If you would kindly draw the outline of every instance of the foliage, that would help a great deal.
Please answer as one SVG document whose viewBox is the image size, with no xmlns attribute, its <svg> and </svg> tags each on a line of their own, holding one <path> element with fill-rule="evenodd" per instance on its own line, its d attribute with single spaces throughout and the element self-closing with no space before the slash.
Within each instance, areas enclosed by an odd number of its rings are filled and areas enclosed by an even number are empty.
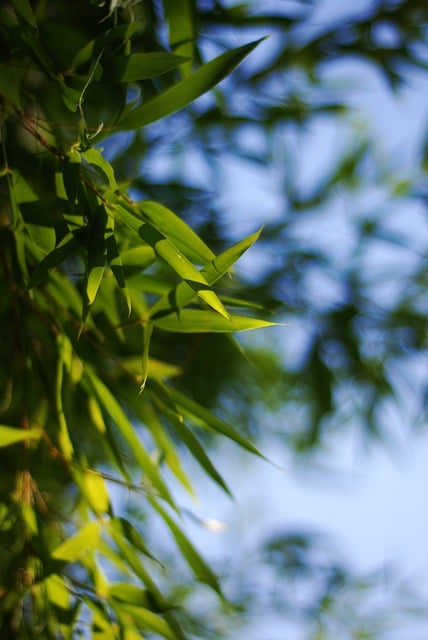
<svg viewBox="0 0 428 640">
<path fill-rule="evenodd" d="M 173 334 L 230 333 L 264 327 L 273 323 L 231 311 L 214 288 L 260 235 L 252 234 L 216 254 L 176 213 L 157 202 L 131 198 L 128 184 L 119 178 L 99 145 L 101 138 L 123 131 L 138 132 L 139 128 L 182 108 L 222 80 L 255 47 L 255 43 L 229 50 L 193 70 L 189 68 L 190 57 L 168 52 L 150 41 L 150 9 L 117 3 L 109 9 L 82 3 L 46 5 L 15 0 L 1 7 L 2 37 L 7 53 L 2 66 L 3 125 L 2 218 L 2 339 L 3 343 L 1 453 L 1 628 L 10 637 L 70 637 L 92 630 L 92 637 L 133 638 L 148 631 L 170 639 L 185 637 L 174 610 L 159 590 L 149 565 L 157 563 L 139 528 L 113 507 L 114 484 L 141 494 L 149 511 L 161 516 L 195 577 L 223 597 L 218 580 L 183 531 L 176 518 L 181 513 L 165 478 L 166 469 L 192 494 L 195 490 L 183 467 L 179 446 L 185 446 L 215 483 L 229 494 L 230 490 L 205 451 L 199 433 L 204 430 L 220 433 L 256 454 L 257 449 L 230 426 L 171 385 L 170 380 L 180 373 L 180 363 L 152 356 L 166 331 Z M 167 1 L 171 47 L 186 36 L 187 22 L 182 24 Z M 168 87 L 161 86 L 162 75 L 168 76 Z"/>
<path fill-rule="evenodd" d="M 0 456 L 1 516 L 0 627 L 9 638 L 122 638 L 208 636 L 203 610 L 191 605 L 195 589 L 187 577 L 170 573 L 149 530 L 153 516 L 162 519 L 190 573 L 219 596 L 219 606 L 231 616 L 219 580 L 183 531 L 173 486 L 177 481 L 190 493 L 197 489 L 185 469 L 188 454 L 225 493 L 231 492 L 208 446 L 218 433 L 258 455 L 247 434 L 259 434 L 259 406 L 276 408 L 275 431 L 279 442 L 298 452 L 316 449 L 358 411 L 362 432 L 370 436 L 386 434 L 380 413 L 387 399 L 400 397 L 401 382 L 415 356 L 426 353 L 426 318 L 422 298 L 427 280 L 425 263 L 414 260 L 395 296 L 381 298 L 386 281 L 397 280 L 397 273 L 376 275 L 371 271 L 370 250 L 380 242 L 412 252 L 413 235 L 404 239 L 388 226 L 384 211 L 399 203 L 398 216 L 425 196 L 416 186 L 423 175 L 420 169 L 403 178 L 392 164 L 381 169 L 377 150 L 345 99 L 350 84 L 335 74 L 344 58 L 376 70 L 397 94 L 410 71 L 427 69 L 427 10 L 424 1 L 380 2 L 336 24 L 314 22 L 317 2 L 241 4 L 185 0 L 51 3 L 9 0 L 0 7 L 2 125 L 1 232 L 1 324 L 2 338 Z M 263 171 L 274 165 L 281 186 L 275 219 L 260 235 L 251 221 L 255 210 L 227 212 L 227 168 L 230 158 Z M 253 335 L 246 358 L 230 333 L 269 325 L 267 310 L 304 328 L 305 336 L 299 357 L 280 358 L 276 343 L 267 350 Z M 308 187 L 298 174 L 307 137 L 318 126 L 332 123 L 344 129 L 342 149 L 327 153 L 321 177 Z M 321 227 L 343 201 L 349 207 L 349 193 L 355 206 L 346 212 L 353 241 L 348 252 L 320 244 L 321 232 L 309 241 L 305 225 Z M 321 620 L 307 633 L 329 633 L 315 600 L 302 614 Z M 255 266 L 252 278 L 233 268 L 249 249 Z M 378 209 L 364 207 L 364 195 L 377 192 Z M 326 594 L 333 617 L 340 584 Z M 321 295 L 325 282 L 335 285 L 333 299 Z M 354 588 L 345 568 L 341 573 L 344 590 Z M 308 540 L 308 562 L 317 578 L 324 573 L 313 564 Z M 128 495 L 140 505 L 133 515 Z M 283 539 L 283 548 L 292 552 L 294 543 Z M 283 329 L 296 341 L 293 326 Z M 357 619 L 354 638 L 363 633 Z M 235 229 L 249 228 L 245 239 Z M 223 631 L 211 620 L 218 637 Z"/>
</svg>

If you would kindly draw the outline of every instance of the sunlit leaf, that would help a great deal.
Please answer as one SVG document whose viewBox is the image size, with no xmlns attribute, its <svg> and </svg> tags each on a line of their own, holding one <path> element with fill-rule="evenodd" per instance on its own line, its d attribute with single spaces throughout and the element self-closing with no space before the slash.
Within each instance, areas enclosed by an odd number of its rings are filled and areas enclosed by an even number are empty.
<svg viewBox="0 0 428 640">
<path fill-rule="evenodd" d="M 125 602 L 120 602 L 120 610 L 131 615 L 133 619 L 146 629 L 154 632 L 169 640 L 179 640 L 179 637 L 174 632 L 165 620 L 148 609 L 134 604 L 130 604 Z"/>
<path fill-rule="evenodd" d="M 228 316 L 227 312 L 216 294 L 210 288 L 203 275 L 198 270 L 178 249 L 175 245 L 156 228 L 147 222 L 141 221 L 141 213 L 130 205 L 125 205 L 119 202 L 115 209 L 119 208 L 120 214 L 125 223 L 138 233 L 142 240 L 154 249 L 157 255 L 163 259 L 180 277 L 188 283 L 201 299 L 214 309 L 221 315 Z"/>
<path fill-rule="evenodd" d="M 142 443 L 130 421 L 116 399 L 108 389 L 97 376 L 87 371 L 89 381 L 97 397 L 99 402 L 113 421 L 130 447 L 136 462 L 140 465 L 141 469 L 161 496 L 172 505 L 175 505 L 165 483 L 162 479 L 156 465 L 152 460 Z"/>
<path fill-rule="evenodd" d="M 92 147 L 83 152 L 82 156 L 84 160 L 97 169 L 107 183 L 110 189 L 114 191 L 118 188 L 114 173 L 114 170 L 112 166 L 105 158 L 102 153 L 102 150 Z"/>
<path fill-rule="evenodd" d="M 275 323 L 244 316 L 230 315 L 227 318 L 208 310 L 188 309 L 184 309 L 174 313 L 170 313 L 166 315 L 159 315 L 151 320 L 156 327 L 168 331 L 180 333 L 231 333 L 275 326 Z"/>
<path fill-rule="evenodd" d="M 209 284 L 212 285 L 228 272 L 247 249 L 251 247 L 260 235 L 261 231 L 258 231 L 224 251 L 208 264 L 202 268 L 201 272 Z M 171 291 L 152 306 L 149 313 L 152 317 L 157 314 L 161 315 L 164 311 L 172 309 L 176 310 L 183 307 L 193 300 L 196 296 L 194 289 L 185 282 L 181 282 Z"/>
<path fill-rule="evenodd" d="M 74 562 L 90 551 L 93 551 L 96 547 L 102 531 L 102 523 L 99 521 L 92 521 L 82 526 L 73 536 L 72 536 L 59 545 L 51 554 L 54 559 L 69 562 Z"/>
<path fill-rule="evenodd" d="M 143 215 L 143 219 L 148 222 L 167 237 L 187 258 L 193 262 L 204 264 L 215 259 L 215 255 L 197 234 L 178 216 L 173 212 L 159 203 L 148 201 L 141 201 L 138 206 Z"/>
<path fill-rule="evenodd" d="M 100 514 L 107 512 L 109 507 L 110 501 L 109 493 L 104 479 L 100 472 L 89 469 L 83 473 L 83 477 L 81 479 L 81 485 L 83 494 L 95 512 L 95 513 Z"/>
<path fill-rule="evenodd" d="M 141 376 L 142 380 L 140 386 L 140 393 L 143 391 L 146 383 L 147 377 L 149 373 L 149 356 L 150 342 L 153 329 L 153 325 L 148 322 L 143 324 L 142 329 L 142 336 L 143 346 L 142 355 Z"/>
<path fill-rule="evenodd" d="M 4 447 L 21 442 L 28 440 L 36 440 L 40 439 L 42 435 L 42 431 L 38 428 L 26 429 L 21 429 L 8 426 L 4 425 L 0 425 L 0 447 Z"/>
</svg>

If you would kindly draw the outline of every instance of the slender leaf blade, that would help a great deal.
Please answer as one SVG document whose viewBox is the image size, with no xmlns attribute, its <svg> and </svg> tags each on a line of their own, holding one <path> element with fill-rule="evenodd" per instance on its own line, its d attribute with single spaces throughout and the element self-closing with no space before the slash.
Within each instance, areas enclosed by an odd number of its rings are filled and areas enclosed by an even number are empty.
<svg viewBox="0 0 428 640">
<path fill-rule="evenodd" d="M 92 551 L 96 547 L 101 535 L 102 527 L 101 521 L 91 521 L 79 529 L 74 535 L 67 539 L 54 550 L 51 555 L 54 559 L 69 562 L 73 562 L 79 559 L 89 551 Z"/>
<path fill-rule="evenodd" d="M 155 327 L 166 331 L 180 333 L 232 333 L 257 329 L 275 326 L 275 323 L 245 316 L 229 315 L 227 318 L 209 310 L 189 309 L 183 309 L 176 312 L 172 312 L 165 315 L 158 314 L 156 317 L 152 317 L 152 321 Z"/>
<path fill-rule="evenodd" d="M 195 73 L 174 85 L 159 95 L 126 114 L 114 127 L 118 130 L 133 130 L 147 125 L 180 110 L 211 89 L 222 80 L 259 44 L 259 40 L 228 51 L 202 66 Z"/>
<path fill-rule="evenodd" d="M 111 67 L 109 71 L 113 80 L 118 82 L 125 83 L 134 82 L 159 76 L 172 70 L 187 61 L 189 57 L 162 52 L 152 52 L 148 53 L 138 53 L 130 55 L 117 56 L 113 59 Z"/>
<path fill-rule="evenodd" d="M 42 430 L 37 428 L 27 429 L 22 429 L 9 426 L 5 425 L 0 425 L 0 448 L 5 447 L 21 442 L 28 440 L 37 440 L 41 438 L 42 434 Z"/>
</svg>

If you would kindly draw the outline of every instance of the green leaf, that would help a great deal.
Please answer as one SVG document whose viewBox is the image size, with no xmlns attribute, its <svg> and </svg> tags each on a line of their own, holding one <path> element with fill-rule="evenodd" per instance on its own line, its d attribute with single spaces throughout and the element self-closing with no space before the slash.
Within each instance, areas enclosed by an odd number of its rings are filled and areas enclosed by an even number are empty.
<svg viewBox="0 0 428 640">
<path fill-rule="evenodd" d="M 167 331 L 179 333 L 231 333 L 275 326 L 275 323 L 244 316 L 231 315 L 227 318 L 209 310 L 189 309 L 182 309 L 182 310 L 164 315 L 159 314 L 155 317 L 152 317 L 153 324 L 158 328 Z"/>
<path fill-rule="evenodd" d="M 215 255 L 197 234 L 180 218 L 173 212 L 162 205 L 155 202 L 147 201 L 143 201 L 138 205 L 143 214 L 144 220 L 148 222 L 172 242 L 190 261 L 204 264 L 215 259 Z"/>
<path fill-rule="evenodd" d="M 46 591 L 49 601 L 64 610 L 68 610 L 70 606 L 70 590 L 65 580 L 56 574 L 52 574 L 41 583 Z"/>
<path fill-rule="evenodd" d="M 210 286 L 216 282 L 226 273 L 230 270 L 233 265 L 242 255 L 260 237 L 261 229 L 231 247 L 218 256 L 202 269 L 201 272 Z M 168 310 L 177 310 L 185 306 L 189 303 L 196 297 L 196 293 L 193 288 L 185 282 L 181 282 L 171 291 L 165 296 L 156 302 L 149 311 L 150 316 L 154 316 L 162 313 Z"/>
<path fill-rule="evenodd" d="M 149 603 L 146 590 L 136 585 L 128 583 L 119 582 L 112 584 L 109 588 L 109 596 L 120 602 L 124 602 L 135 605 L 145 607 L 149 606 Z"/>
<path fill-rule="evenodd" d="M 142 239 L 148 244 L 153 247 L 157 254 L 184 280 L 192 287 L 200 298 L 210 306 L 219 314 L 227 318 L 228 314 L 223 305 L 215 293 L 210 288 L 205 279 L 191 262 L 175 247 L 173 243 L 150 224 L 146 223 L 140 226 L 139 233 Z"/>
<path fill-rule="evenodd" d="M 126 301 L 128 311 L 128 315 L 130 315 L 132 306 L 131 299 L 127 286 L 121 257 L 117 245 L 115 236 L 113 232 L 107 234 L 106 241 L 107 259 L 110 267 L 118 285 Z"/>
<path fill-rule="evenodd" d="M 42 430 L 37 428 L 28 429 L 24 429 L 16 428 L 4 425 L 0 425 L 0 447 L 4 447 L 12 445 L 16 443 L 28 440 L 37 440 L 41 438 L 42 434 Z"/>
<path fill-rule="evenodd" d="M 250 442 L 233 429 L 225 422 L 199 404 L 172 387 L 167 387 L 171 397 L 176 404 L 185 414 L 194 419 L 196 423 L 222 434 L 235 442 L 248 451 L 260 457 L 265 458 Z"/>
<path fill-rule="evenodd" d="M 155 632 L 168 640 L 179 640 L 180 637 L 176 635 L 169 625 L 165 620 L 148 609 L 121 601 L 120 606 L 121 613 L 122 612 L 128 613 L 132 618 L 136 622 L 144 628 Z"/>
<path fill-rule="evenodd" d="M 175 476 L 181 483 L 191 496 L 196 496 L 190 481 L 182 467 L 180 455 L 174 444 L 169 437 L 167 431 L 161 423 L 158 413 L 154 408 L 151 403 L 145 402 L 140 402 L 138 414 L 141 420 L 147 427 L 150 431 L 160 451 L 162 458 Z M 151 377 L 153 374 L 153 367 L 155 369 L 156 361 L 151 360 Z M 149 385 L 153 387 L 153 383 Z"/>
<path fill-rule="evenodd" d="M 105 513 L 109 510 L 110 502 L 109 493 L 104 479 L 100 472 L 90 469 L 86 469 L 82 472 L 75 470 L 74 476 L 79 485 L 84 497 L 95 513 L 98 515 Z"/>
<path fill-rule="evenodd" d="M 76 236 L 70 233 L 61 241 L 61 243 L 38 264 L 33 272 L 28 284 L 28 290 L 38 285 L 48 275 L 49 271 L 57 267 L 65 261 L 69 257 L 80 250 L 81 246 L 76 237 Z"/>
<path fill-rule="evenodd" d="M 113 168 L 111 164 L 106 160 L 102 154 L 102 150 L 95 148 L 89 148 L 81 154 L 84 160 L 98 170 L 111 190 L 116 191 L 118 187 L 115 177 Z"/>
<path fill-rule="evenodd" d="M 123 82 L 134 82 L 155 77 L 168 72 L 189 59 L 180 55 L 174 55 L 162 52 L 155 52 L 153 53 L 141 53 L 123 56 L 117 56 L 113 59 L 111 67 L 109 69 L 109 73 L 114 81 Z"/>
<path fill-rule="evenodd" d="M 148 323 L 143 323 L 142 330 L 142 342 L 143 342 L 141 375 L 142 377 L 142 381 L 140 385 L 140 394 L 144 389 L 149 371 L 149 352 L 151 336 L 152 336 L 153 326 L 150 322 L 146 322 Z"/>
<path fill-rule="evenodd" d="M 52 558 L 68 562 L 73 562 L 79 559 L 86 553 L 95 549 L 100 538 L 102 530 L 102 525 L 101 521 L 91 521 L 79 529 L 77 533 L 72 536 L 59 545 L 51 554 Z"/>
<path fill-rule="evenodd" d="M 227 311 L 215 293 L 210 288 L 204 277 L 198 270 L 174 245 L 171 241 L 167 238 L 157 229 L 147 222 L 141 222 L 141 213 L 136 209 L 127 203 L 123 203 L 117 198 L 114 204 L 119 204 L 112 209 L 117 213 L 118 209 L 124 222 L 139 234 L 139 235 L 147 244 L 153 248 L 157 255 L 163 259 L 179 276 L 189 284 L 199 297 L 220 314 L 228 317 Z"/>
<path fill-rule="evenodd" d="M 157 380 L 150 380 L 149 386 L 149 390 L 153 397 L 155 403 L 160 407 L 161 411 L 168 419 L 180 439 L 196 460 L 212 479 L 231 497 L 233 497 L 227 485 L 205 452 L 204 448 L 190 429 L 185 424 L 182 416 L 167 387 L 161 382 Z"/>
<path fill-rule="evenodd" d="M 88 379 L 99 402 L 104 408 L 106 412 L 111 418 L 128 444 L 135 459 L 154 487 L 165 500 L 175 507 L 172 497 L 160 475 L 158 469 L 141 442 L 133 426 L 129 420 L 116 399 L 100 379 L 87 368 L 86 371 Z"/>
<path fill-rule="evenodd" d="M 139 30 L 143 30 L 146 26 L 144 22 L 136 20 L 128 23 L 117 26 L 102 33 L 96 38 L 86 43 L 75 55 L 71 65 L 71 69 L 75 69 L 83 64 L 95 59 L 108 44 L 117 40 L 126 40 L 130 38 Z"/>
<path fill-rule="evenodd" d="M 121 252 L 121 260 L 125 274 L 130 276 L 139 274 L 152 264 L 156 259 L 156 255 L 152 248 L 145 245 L 141 245 Z"/>
<path fill-rule="evenodd" d="M 26 70 L 20 69 L 15 66 L 9 65 L 11 64 L 0 63 L 0 95 L 3 96 L 14 105 L 19 108 L 21 108 L 21 88 L 24 77 L 26 73 Z"/>
<path fill-rule="evenodd" d="M 63 182 L 64 186 L 70 206 L 75 204 L 80 183 L 81 161 L 81 154 L 75 149 L 71 149 L 71 150 L 63 162 L 62 167 Z"/>
<path fill-rule="evenodd" d="M 222 597 L 221 589 L 218 580 L 216 576 L 187 537 L 182 531 L 172 518 L 158 502 L 149 497 L 149 501 L 152 506 L 159 514 L 165 522 L 170 530 L 184 558 L 197 578 L 208 585 Z"/>
<path fill-rule="evenodd" d="M 37 22 L 30 4 L 28 0 L 11 0 L 13 6 L 18 15 L 19 15 L 29 24 L 37 30 Z"/>
<path fill-rule="evenodd" d="M 58 432 L 57 437 L 59 448 L 66 460 L 70 460 L 73 456 L 74 452 L 74 448 L 70 436 L 63 405 L 63 383 L 64 365 L 66 366 L 72 355 L 72 346 L 65 334 L 59 333 L 57 337 L 58 357 L 57 367 L 55 379 L 55 398 Z"/>
<path fill-rule="evenodd" d="M 86 283 L 86 289 L 87 305 L 91 305 L 94 302 L 104 274 L 106 263 L 106 249 L 105 236 L 107 220 L 107 216 L 103 207 L 100 206 L 93 212 L 86 249 L 88 258 L 87 264 Z"/>
<path fill-rule="evenodd" d="M 194 54 L 196 33 L 195 24 L 195 12 L 193 0 L 163 0 L 164 9 L 168 25 L 170 46 L 175 53 L 193 58 Z M 192 69 L 192 60 L 182 65 L 181 68 L 184 77 L 188 77 Z"/>
<path fill-rule="evenodd" d="M 149 550 L 140 534 L 133 524 L 127 519 L 120 517 L 115 517 L 110 520 L 110 524 L 113 529 L 121 534 L 134 548 L 153 560 L 157 560 Z"/>
<path fill-rule="evenodd" d="M 144 126 L 182 109 L 194 100 L 215 86 L 230 73 L 258 44 L 260 40 L 226 52 L 199 68 L 195 73 L 174 85 L 159 95 L 128 113 L 118 122 L 115 128 L 119 130 L 133 130 Z"/>
<path fill-rule="evenodd" d="M 184 444 L 195 459 L 211 478 L 231 497 L 233 496 L 229 488 L 221 475 L 214 466 L 205 452 L 205 448 L 201 444 L 191 430 L 186 425 L 186 424 L 175 415 L 170 412 L 165 411 L 171 424 L 176 432 L 182 443 Z"/>
</svg>

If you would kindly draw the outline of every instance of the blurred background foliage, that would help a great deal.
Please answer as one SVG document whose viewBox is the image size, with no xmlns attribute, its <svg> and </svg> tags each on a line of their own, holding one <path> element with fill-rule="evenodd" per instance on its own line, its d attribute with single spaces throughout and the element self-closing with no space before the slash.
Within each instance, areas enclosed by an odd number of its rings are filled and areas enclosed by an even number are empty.
<svg viewBox="0 0 428 640">
<path fill-rule="evenodd" d="M 111 4 L 111 8 L 132 13 L 145 24 L 140 51 L 165 51 L 173 43 L 172 51 L 203 62 L 234 46 L 268 36 L 231 76 L 186 109 L 132 133 L 115 133 L 101 142 L 119 180 L 125 181 L 134 196 L 158 201 L 182 215 L 216 254 L 243 235 L 265 224 L 262 235 L 231 281 L 221 283 L 221 293 L 232 300 L 238 293 L 287 326 L 235 341 L 224 335 L 163 335 L 152 342 L 152 356 L 176 364 L 182 372 L 174 384 L 260 443 L 272 442 L 294 457 L 319 455 L 331 438 L 356 424 L 363 441 L 381 440 L 388 445 L 392 437 L 384 411 L 390 402 L 402 412 L 407 425 L 416 428 L 426 425 L 427 286 L 427 202 L 428 132 L 422 131 L 409 158 L 402 162 L 399 148 L 388 154 L 357 103 L 374 76 L 397 101 L 408 84 L 428 73 L 428 7 L 425 0 L 355 2 L 346 11 L 321 0 L 240 3 L 208 1 L 165 3 L 187 20 L 189 41 L 174 44 L 161 1 L 128 2 Z M 289 638 L 390 638 L 390 615 L 418 611 L 418 599 L 399 584 L 390 602 L 377 604 L 376 595 L 386 576 L 358 576 L 319 536 L 301 532 L 280 532 L 252 555 L 245 567 L 217 564 L 237 609 L 219 611 L 202 587 L 189 583 L 173 556 L 165 581 L 174 601 L 181 601 L 195 637 L 229 637 L 231 625 L 244 626 L 249 615 L 271 616 L 272 624 L 297 625 Z M 81 1 L 70 3 L 52 3 L 52 22 L 65 21 L 84 40 L 101 32 L 106 3 Z M 118 110 L 123 98 L 103 77 L 87 89 L 85 117 L 91 130 Z M 137 91 L 147 100 L 176 79 L 176 70 L 139 82 Z M 65 69 L 73 52 L 67 50 L 67 38 L 57 43 L 52 29 L 51 53 Z M 50 121 L 61 121 L 62 105 L 51 102 Z M 18 143 L 9 162 L 27 162 Z M 179 70 L 184 77 L 192 71 L 188 62 Z M 206 447 L 216 447 L 213 437 L 205 436 Z M 48 42 L 50 25 L 47 20 L 43 27 Z"/>
</svg>

